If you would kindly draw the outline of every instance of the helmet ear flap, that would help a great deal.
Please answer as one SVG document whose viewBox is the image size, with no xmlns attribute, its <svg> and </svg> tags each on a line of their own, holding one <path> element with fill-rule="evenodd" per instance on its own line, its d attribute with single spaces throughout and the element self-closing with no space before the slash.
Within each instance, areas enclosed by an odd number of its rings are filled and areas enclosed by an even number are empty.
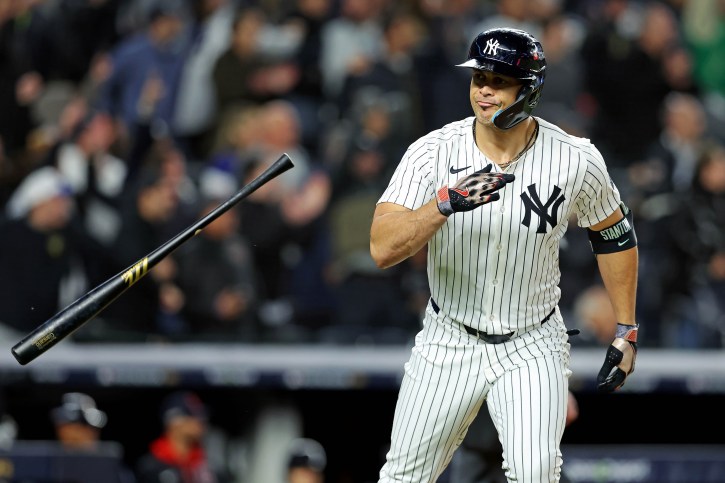
<svg viewBox="0 0 725 483">
<path fill-rule="evenodd" d="M 544 83 L 543 78 L 536 78 L 531 84 L 531 92 L 528 96 L 527 104 L 530 109 L 533 109 L 538 103 L 540 99 L 543 88 Z"/>
<path fill-rule="evenodd" d="M 505 109 L 497 111 L 492 118 L 493 124 L 498 128 L 504 130 L 510 129 L 528 117 L 529 115 L 524 109 L 526 102 L 526 96 L 520 97 L 512 104 Z"/>
<path fill-rule="evenodd" d="M 497 112 L 492 119 L 493 124 L 500 129 L 505 130 L 513 127 L 528 117 L 531 113 L 533 109 L 538 103 L 544 83 L 538 79 L 525 84 L 521 89 L 514 103 L 504 109 Z"/>
</svg>

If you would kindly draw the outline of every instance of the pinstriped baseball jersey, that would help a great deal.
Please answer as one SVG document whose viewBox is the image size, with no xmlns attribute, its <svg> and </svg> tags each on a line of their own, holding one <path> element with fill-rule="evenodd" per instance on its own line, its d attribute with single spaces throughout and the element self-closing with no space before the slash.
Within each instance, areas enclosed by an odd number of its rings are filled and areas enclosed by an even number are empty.
<svg viewBox="0 0 725 483">
<path fill-rule="evenodd" d="M 560 298 L 559 243 L 575 214 L 581 227 L 588 227 L 604 220 L 620 206 L 620 194 L 610 178 L 600 152 L 586 139 L 571 136 L 547 121 L 537 118 L 540 128 L 535 144 L 521 158 L 503 172 L 515 174 L 515 181 L 498 191 L 501 199 L 470 211 L 453 214 L 429 242 L 428 273 L 431 295 L 444 314 L 456 321 L 491 334 L 520 333 L 537 326 L 556 306 Z M 389 202 L 416 209 L 433 199 L 438 188 L 444 185 L 453 186 L 456 180 L 492 164 L 476 146 L 472 130 L 474 116 L 449 124 L 422 137 L 409 147 L 378 202 Z M 502 171 L 494 162 L 493 171 Z"/>
</svg>

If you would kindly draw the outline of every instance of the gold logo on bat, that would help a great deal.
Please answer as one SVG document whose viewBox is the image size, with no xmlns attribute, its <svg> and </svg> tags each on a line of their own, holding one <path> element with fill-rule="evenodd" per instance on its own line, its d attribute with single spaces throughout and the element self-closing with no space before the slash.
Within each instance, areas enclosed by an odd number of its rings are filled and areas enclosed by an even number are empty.
<svg viewBox="0 0 725 483">
<path fill-rule="evenodd" d="M 39 349 L 41 349 L 47 345 L 49 343 L 56 339 L 55 333 L 51 332 L 42 337 L 35 341 L 34 345 Z"/>
<path fill-rule="evenodd" d="M 145 275 L 148 269 L 148 256 L 131 267 L 130 269 L 123 273 L 122 278 L 123 280 L 129 287 L 138 281 L 142 277 Z"/>
</svg>

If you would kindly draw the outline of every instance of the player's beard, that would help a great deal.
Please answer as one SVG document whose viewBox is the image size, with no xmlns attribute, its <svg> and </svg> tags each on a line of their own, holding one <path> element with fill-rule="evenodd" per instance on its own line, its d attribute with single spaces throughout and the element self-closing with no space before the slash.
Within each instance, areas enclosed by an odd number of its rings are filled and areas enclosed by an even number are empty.
<svg viewBox="0 0 725 483">
<path fill-rule="evenodd" d="M 480 123 L 483 127 L 487 128 L 492 127 L 496 127 L 493 122 L 492 119 L 495 113 L 500 111 L 504 109 L 503 103 L 500 103 L 494 111 L 493 108 L 491 108 L 485 110 L 479 106 L 475 99 L 471 99 L 471 103 L 474 115 L 478 123 Z"/>
</svg>

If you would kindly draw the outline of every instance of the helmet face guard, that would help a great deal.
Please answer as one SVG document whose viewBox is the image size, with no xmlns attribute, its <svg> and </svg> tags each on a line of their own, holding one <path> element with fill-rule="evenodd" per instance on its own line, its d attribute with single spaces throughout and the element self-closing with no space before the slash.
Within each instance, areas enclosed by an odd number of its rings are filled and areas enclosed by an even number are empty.
<svg viewBox="0 0 725 483">
<path fill-rule="evenodd" d="M 498 28 L 488 30 L 481 33 L 475 38 L 470 47 L 467 61 L 456 66 L 494 72 L 521 80 L 523 84 L 514 103 L 504 109 L 497 111 L 492 118 L 494 125 L 501 129 L 509 129 L 527 118 L 538 103 L 544 83 L 546 63 L 542 45 L 532 36 L 523 30 Z"/>
</svg>

